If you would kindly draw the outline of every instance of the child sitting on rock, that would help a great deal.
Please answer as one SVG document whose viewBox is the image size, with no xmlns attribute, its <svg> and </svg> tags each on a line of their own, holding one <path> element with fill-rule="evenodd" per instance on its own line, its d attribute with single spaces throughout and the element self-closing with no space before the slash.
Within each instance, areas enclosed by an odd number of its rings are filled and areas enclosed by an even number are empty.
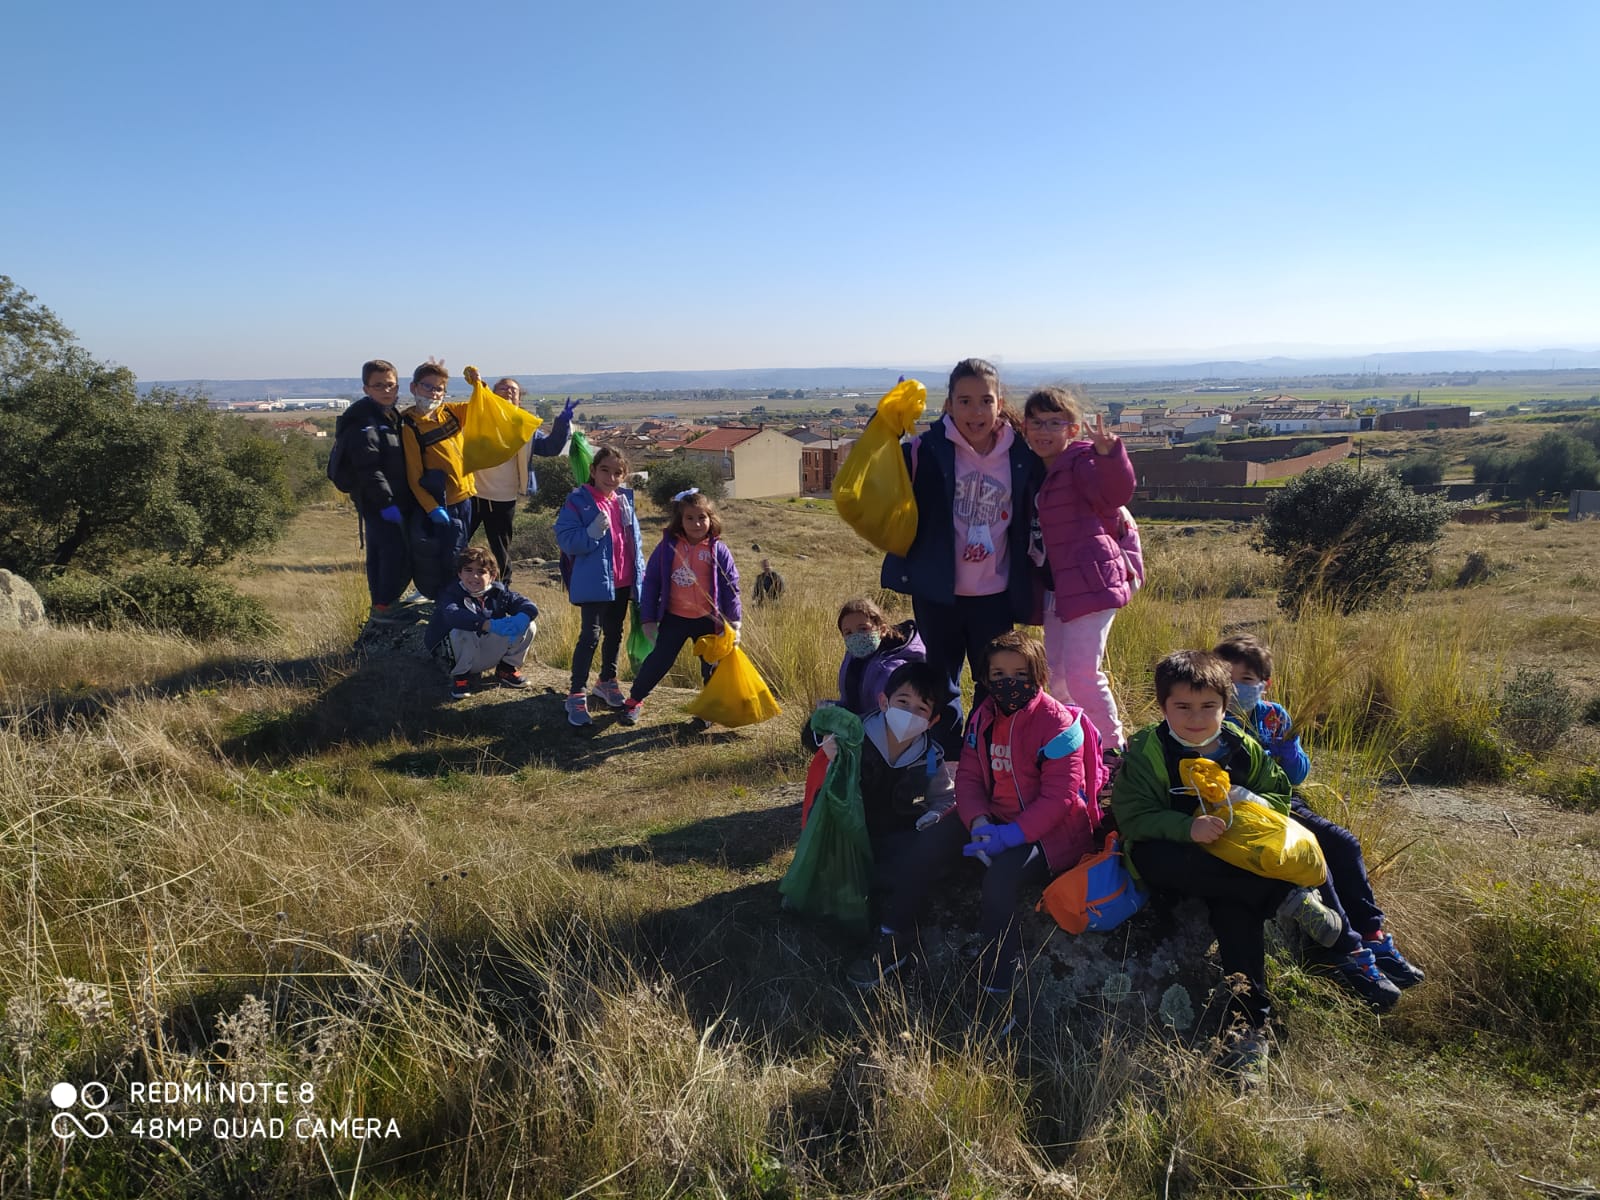
<svg viewBox="0 0 1600 1200">
<path fill-rule="evenodd" d="M 1384 926 L 1384 913 L 1377 904 L 1356 834 L 1313 811 L 1297 792 L 1290 797 L 1290 814 L 1314 834 L 1328 866 L 1328 880 L 1318 891 L 1323 902 L 1341 918 L 1340 940 L 1327 949 L 1316 947 L 1311 951 L 1312 965 L 1334 976 L 1381 1012 L 1394 1007 L 1400 990 L 1424 981 L 1424 973 L 1405 958 Z M 1229 665 L 1233 687 L 1232 711 L 1282 769 L 1290 784 L 1298 787 L 1309 775 L 1310 763 L 1285 707 L 1264 697 L 1272 679 L 1273 659 L 1269 649 L 1252 636 L 1243 635 L 1225 639 L 1213 652 Z"/>
</svg>

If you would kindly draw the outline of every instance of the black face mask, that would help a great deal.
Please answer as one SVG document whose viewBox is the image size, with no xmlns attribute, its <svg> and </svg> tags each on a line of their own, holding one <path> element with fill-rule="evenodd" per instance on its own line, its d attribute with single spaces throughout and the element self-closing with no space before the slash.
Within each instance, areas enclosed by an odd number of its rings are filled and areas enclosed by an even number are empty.
<svg viewBox="0 0 1600 1200">
<path fill-rule="evenodd" d="M 1006 678 L 1002 680 L 989 682 L 987 686 L 990 694 L 994 698 L 997 708 L 1005 715 L 1012 715 L 1028 705 L 1039 694 L 1040 688 L 1031 681 L 1017 678 Z"/>
</svg>

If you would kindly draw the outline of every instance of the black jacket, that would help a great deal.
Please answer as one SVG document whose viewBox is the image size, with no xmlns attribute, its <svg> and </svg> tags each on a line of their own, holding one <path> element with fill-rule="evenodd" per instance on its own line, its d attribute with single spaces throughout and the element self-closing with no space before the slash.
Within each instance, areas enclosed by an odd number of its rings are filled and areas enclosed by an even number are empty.
<svg viewBox="0 0 1600 1200">
<path fill-rule="evenodd" d="M 374 514 L 393 504 L 404 514 L 417 506 L 407 482 L 406 464 L 400 430 L 404 419 L 396 407 L 385 408 L 369 397 L 364 397 L 345 410 L 337 420 L 335 438 L 342 446 L 341 455 L 356 485 L 352 493 L 358 508 L 365 513 Z"/>
</svg>

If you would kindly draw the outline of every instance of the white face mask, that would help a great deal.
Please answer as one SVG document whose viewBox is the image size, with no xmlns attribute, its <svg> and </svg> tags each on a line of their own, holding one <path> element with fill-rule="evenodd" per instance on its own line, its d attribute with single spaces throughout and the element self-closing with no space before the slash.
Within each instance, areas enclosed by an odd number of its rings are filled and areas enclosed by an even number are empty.
<svg viewBox="0 0 1600 1200">
<path fill-rule="evenodd" d="M 425 415 L 431 412 L 440 403 L 440 399 L 431 395 L 419 396 L 413 393 L 413 400 L 415 409 Z"/>
<path fill-rule="evenodd" d="M 885 710 L 885 718 L 888 729 L 897 741 L 904 742 L 910 740 L 929 728 L 929 721 L 914 713 L 898 707 L 890 707 Z"/>
<path fill-rule="evenodd" d="M 1169 735 L 1181 746 L 1188 749 L 1199 750 L 1213 743 L 1216 739 L 1216 735 L 1198 742 L 1192 742 L 1181 737 L 1174 732 L 1169 725 L 1168 730 Z"/>
</svg>

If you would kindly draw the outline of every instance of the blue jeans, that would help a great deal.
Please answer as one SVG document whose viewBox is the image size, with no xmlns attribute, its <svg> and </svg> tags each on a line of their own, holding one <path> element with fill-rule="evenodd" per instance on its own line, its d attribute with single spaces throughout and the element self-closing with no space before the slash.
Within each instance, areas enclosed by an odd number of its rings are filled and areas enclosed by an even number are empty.
<svg viewBox="0 0 1600 1200">
<path fill-rule="evenodd" d="M 1344 923 L 1340 941 L 1335 948 L 1348 953 L 1360 948 L 1361 938 L 1377 932 L 1383 927 L 1384 914 L 1376 902 L 1367 873 L 1359 840 L 1351 831 L 1313 812 L 1298 795 L 1291 797 L 1291 816 L 1311 831 L 1324 855 L 1328 870 L 1328 880 L 1317 890 L 1323 901 L 1343 918 Z"/>
</svg>

